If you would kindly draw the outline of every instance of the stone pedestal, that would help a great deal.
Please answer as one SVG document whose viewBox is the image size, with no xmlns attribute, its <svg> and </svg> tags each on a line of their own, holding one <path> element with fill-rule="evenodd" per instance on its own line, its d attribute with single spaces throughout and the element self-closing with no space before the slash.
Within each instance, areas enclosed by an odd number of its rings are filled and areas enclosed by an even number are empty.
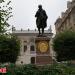
<svg viewBox="0 0 75 75">
<path fill-rule="evenodd" d="M 50 52 L 50 38 L 48 37 L 38 37 L 35 39 L 36 49 L 36 61 L 35 61 L 37 65 L 41 65 L 50 64 L 53 62 L 52 59 Z"/>
</svg>

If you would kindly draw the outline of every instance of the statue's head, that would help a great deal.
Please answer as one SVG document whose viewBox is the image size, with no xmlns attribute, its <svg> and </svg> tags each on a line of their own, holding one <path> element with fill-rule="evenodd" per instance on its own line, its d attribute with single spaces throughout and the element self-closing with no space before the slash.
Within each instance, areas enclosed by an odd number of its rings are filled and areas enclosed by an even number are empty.
<svg viewBox="0 0 75 75">
<path fill-rule="evenodd" d="M 42 5 L 38 5 L 38 8 L 41 9 L 42 9 Z"/>
</svg>

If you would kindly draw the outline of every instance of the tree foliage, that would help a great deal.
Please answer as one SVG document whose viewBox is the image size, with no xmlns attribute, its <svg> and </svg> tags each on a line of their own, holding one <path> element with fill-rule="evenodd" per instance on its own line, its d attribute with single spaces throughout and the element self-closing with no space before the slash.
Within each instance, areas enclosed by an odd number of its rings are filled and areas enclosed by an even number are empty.
<svg viewBox="0 0 75 75">
<path fill-rule="evenodd" d="M 0 0 L 0 3 L 4 2 L 4 0 Z"/>
<path fill-rule="evenodd" d="M 3 35 L 0 35 L 0 62 L 3 63 L 8 62 L 15 63 L 16 60 L 19 53 L 20 47 L 19 39 L 18 41 L 17 38 L 13 36 L 7 35 L 3 34 L 5 35 L 1 34 Z"/>
<path fill-rule="evenodd" d="M 75 59 L 75 32 L 73 31 L 67 30 L 65 31 L 60 33 L 56 35 L 53 41 L 53 44 L 54 50 L 56 53 L 56 58 L 58 61 L 62 61 L 73 60 Z"/>
<path fill-rule="evenodd" d="M 8 29 L 10 25 L 9 25 L 8 21 L 11 16 L 12 18 L 12 7 L 10 5 L 11 1 L 8 1 L 6 5 L 6 1 L 4 0 L 0 0 L 0 62 L 3 63 L 8 62 L 15 63 L 16 60 L 19 53 L 20 48 L 20 44 L 18 39 L 16 37 L 9 34 L 4 33 L 7 31 L 7 27 Z"/>
<path fill-rule="evenodd" d="M 13 12 L 11 10 L 13 9 L 9 6 L 11 2 L 12 1 L 7 2 L 7 4 L 6 5 L 2 4 L 5 3 L 5 0 L 1 0 L 0 7 L 0 33 L 2 33 L 6 32 L 7 27 L 9 27 L 10 26 L 8 22 L 9 18 L 12 17 L 11 13 Z"/>
</svg>

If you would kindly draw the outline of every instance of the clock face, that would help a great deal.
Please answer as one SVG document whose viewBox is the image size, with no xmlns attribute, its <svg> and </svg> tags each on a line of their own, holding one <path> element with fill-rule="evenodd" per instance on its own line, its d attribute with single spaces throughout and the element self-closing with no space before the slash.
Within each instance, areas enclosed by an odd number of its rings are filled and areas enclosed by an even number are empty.
<svg viewBox="0 0 75 75">
<path fill-rule="evenodd" d="M 38 50 L 40 50 L 42 52 L 46 52 L 48 49 L 48 42 L 46 41 L 40 41 L 38 44 Z"/>
</svg>

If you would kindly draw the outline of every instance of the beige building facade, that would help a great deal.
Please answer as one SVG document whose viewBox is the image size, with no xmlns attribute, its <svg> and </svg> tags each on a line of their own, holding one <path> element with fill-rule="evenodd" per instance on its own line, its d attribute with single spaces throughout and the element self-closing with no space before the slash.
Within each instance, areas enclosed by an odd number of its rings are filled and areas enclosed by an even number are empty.
<svg viewBox="0 0 75 75">
<path fill-rule="evenodd" d="M 66 11 L 61 13 L 61 17 L 58 18 L 55 23 L 56 33 L 63 32 L 61 31 L 68 30 L 75 30 L 75 0 L 71 0 L 73 1 L 68 1 L 67 4 L 67 10 Z"/>
<path fill-rule="evenodd" d="M 16 62 L 16 64 L 36 64 L 36 57 L 35 59 L 36 55 L 36 52 L 35 39 L 38 35 L 38 31 L 36 30 L 31 30 L 27 29 L 29 30 L 13 30 L 12 33 L 17 36 L 20 41 L 20 53 Z M 51 40 L 53 33 L 49 30 L 45 30 L 45 36 L 49 37 L 50 39 Z M 50 49 L 50 56 L 52 57 L 53 56 L 53 52 L 51 48 Z M 45 56 L 47 56 L 46 54 Z M 50 43 L 50 42 L 49 41 L 49 43 Z"/>
</svg>

